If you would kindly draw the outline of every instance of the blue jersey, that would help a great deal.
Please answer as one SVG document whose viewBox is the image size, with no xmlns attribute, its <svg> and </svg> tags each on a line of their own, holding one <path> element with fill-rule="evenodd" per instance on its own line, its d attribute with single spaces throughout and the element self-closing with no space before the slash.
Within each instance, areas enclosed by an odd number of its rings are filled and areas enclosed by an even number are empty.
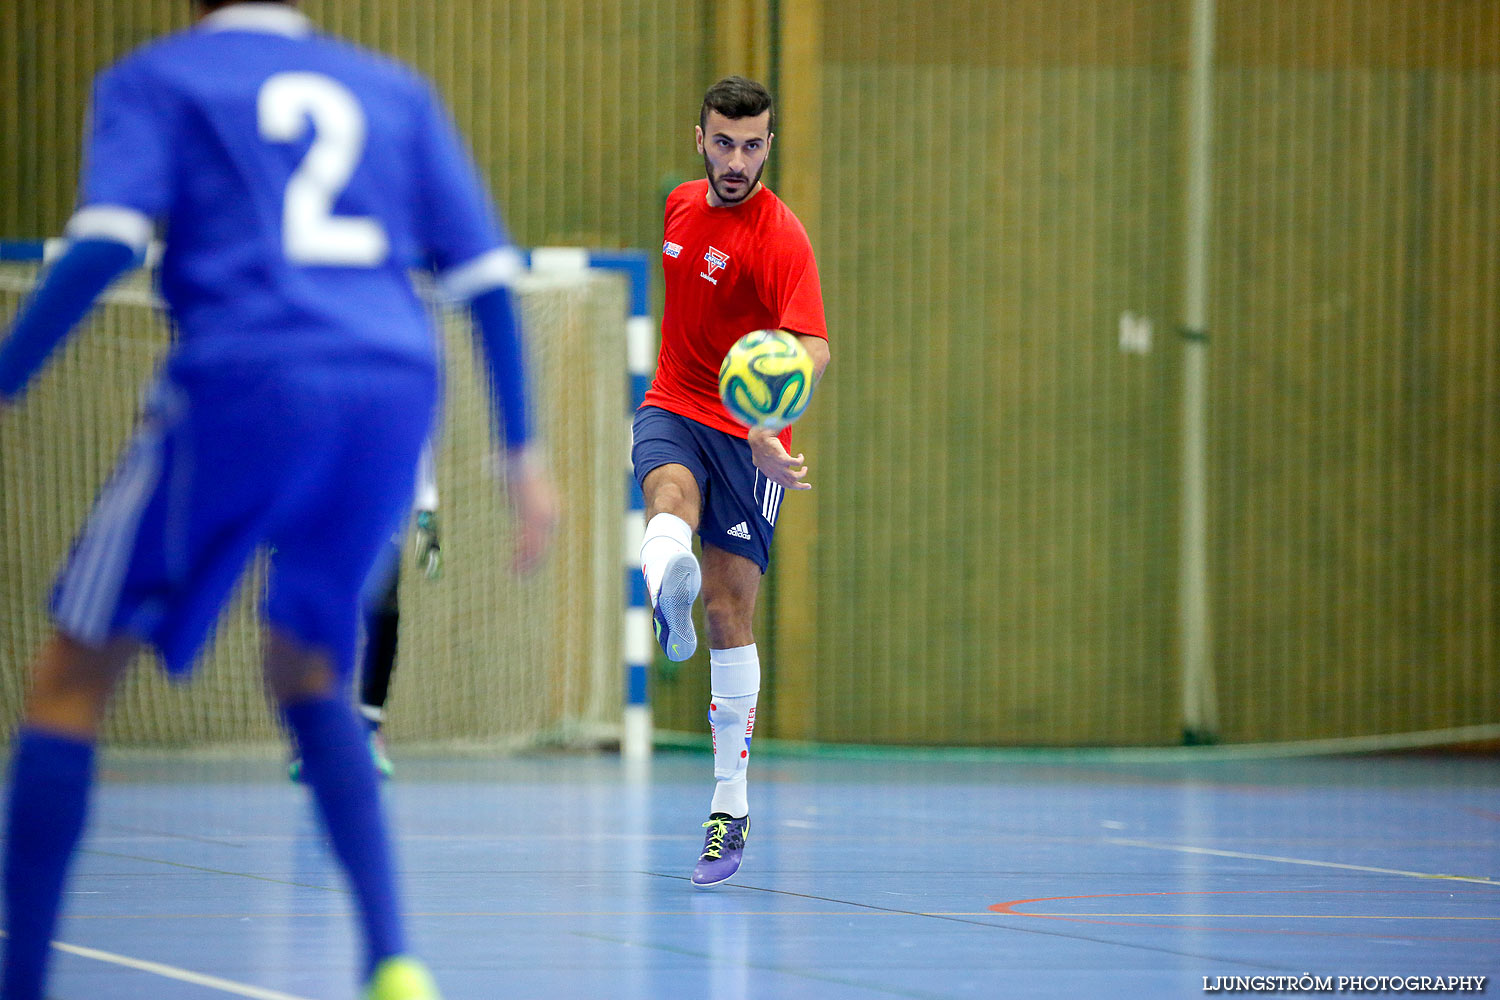
<svg viewBox="0 0 1500 1000">
<path fill-rule="evenodd" d="M 150 44 L 99 75 L 79 206 L 67 230 L 74 239 L 108 238 L 143 248 L 155 223 L 165 227 L 159 285 L 179 330 L 173 365 L 194 368 L 244 362 L 290 362 L 370 356 L 434 363 L 436 349 L 425 310 L 408 279 L 409 268 L 433 267 L 465 298 L 509 280 L 518 265 L 465 151 L 435 94 L 422 78 L 382 57 L 318 32 L 292 7 L 245 5 L 223 8 L 189 30 Z"/>
</svg>

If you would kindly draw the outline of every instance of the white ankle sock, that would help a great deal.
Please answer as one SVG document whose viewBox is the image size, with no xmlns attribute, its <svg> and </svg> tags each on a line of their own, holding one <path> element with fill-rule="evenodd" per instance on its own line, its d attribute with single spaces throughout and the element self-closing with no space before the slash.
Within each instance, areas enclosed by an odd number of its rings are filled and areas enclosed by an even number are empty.
<svg viewBox="0 0 1500 1000">
<path fill-rule="evenodd" d="M 680 551 L 692 552 L 692 530 L 684 520 L 672 514 L 663 512 L 657 514 L 648 522 L 640 549 L 640 558 L 650 600 L 654 603 L 659 592 L 667 560 Z"/>
<path fill-rule="evenodd" d="M 710 721 L 714 744 L 714 769 L 716 785 L 710 812 L 722 812 L 734 817 L 742 817 L 748 814 L 746 771 L 760 683 L 760 668 L 756 644 L 741 647 L 710 650 L 711 690 Z"/>
</svg>

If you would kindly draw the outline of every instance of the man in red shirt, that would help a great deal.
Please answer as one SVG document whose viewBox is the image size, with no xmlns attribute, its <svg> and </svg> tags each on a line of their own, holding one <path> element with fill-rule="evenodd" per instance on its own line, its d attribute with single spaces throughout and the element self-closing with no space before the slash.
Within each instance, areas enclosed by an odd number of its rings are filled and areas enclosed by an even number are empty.
<svg viewBox="0 0 1500 1000">
<path fill-rule="evenodd" d="M 798 336 L 815 361 L 814 384 L 830 360 L 819 277 L 806 230 L 782 201 L 759 182 L 774 139 L 772 98 L 762 85 L 736 76 L 717 82 L 705 95 L 695 136 L 707 177 L 677 187 L 666 200 L 664 253 L 665 301 L 657 374 L 633 425 L 633 462 L 644 496 L 647 525 L 640 555 L 659 640 L 670 660 L 686 660 L 697 649 L 691 611 L 701 587 L 710 647 L 711 691 L 710 712 L 716 780 L 704 848 L 691 879 L 700 887 L 717 885 L 738 871 L 749 826 L 746 773 L 761 671 L 750 623 L 784 491 L 810 489 L 803 455 L 790 454 L 791 430 L 747 429 L 727 415 L 718 396 L 717 375 L 723 356 L 740 336 L 759 329 L 782 329 Z M 692 553 L 692 533 L 701 539 L 702 563 Z"/>
</svg>

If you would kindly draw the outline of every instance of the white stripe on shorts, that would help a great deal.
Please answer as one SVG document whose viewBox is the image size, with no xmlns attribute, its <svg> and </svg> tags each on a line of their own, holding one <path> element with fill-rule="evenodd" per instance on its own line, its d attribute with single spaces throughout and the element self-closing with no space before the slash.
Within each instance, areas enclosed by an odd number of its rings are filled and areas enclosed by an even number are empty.
<svg viewBox="0 0 1500 1000">
<path fill-rule="evenodd" d="M 57 603 L 58 623 L 69 636 L 87 643 L 99 643 L 109 638 L 108 632 L 138 531 L 141 517 L 161 475 L 163 456 L 162 434 L 159 426 L 148 422 L 137 434 L 117 475 L 103 491 L 63 575 Z"/>
<path fill-rule="evenodd" d="M 766 488 L 763 495 L 761 510 L 766 521 L 774 527 L 781 502 L 785 488 L 766 479 Z"/>
</svg>

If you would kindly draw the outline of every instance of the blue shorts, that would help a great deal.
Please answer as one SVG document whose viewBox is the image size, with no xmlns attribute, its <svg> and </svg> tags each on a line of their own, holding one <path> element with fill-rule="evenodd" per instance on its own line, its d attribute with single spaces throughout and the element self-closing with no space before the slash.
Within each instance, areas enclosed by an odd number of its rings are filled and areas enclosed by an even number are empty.
<svg viewBox="0 0 1500 1000">
<path fill-rule="evenodd" d="M 746 440 L 657 407 L 644 406 L 635 413 L 632 438 L 632 458 L 636 481 L 641 484 L 652 470 L 666 464 L 680 464 L 691 470 L 704 502 L 698 532 L 703 542 L 754 561 L 763 573 L 768 569 L 770 547 L 785 488 L 766 479 L 755 466 Z"/>
<path fill-rule="evenodd" d="M 267 621 L 303 644 L 325 651 L 344 677 L 352 670 L 361 611 L 361 591 L 379 552 L 408 511 L 418 454 L 431 422 L 437 391 L 436 373 L 419 366 L 372 362 L 357 366 L 298 368 L 241 366 L 232 373 L 177 372 L 159 382 L 136 433 L 99 497 L 54 586 L 51 611 L 61 632 L 90 646 L 127 633 L 154 644 L 172 675 L 186 675 L 245 567 L 261 545 L 274 550 L 263 609 Z"/>
</svg>

